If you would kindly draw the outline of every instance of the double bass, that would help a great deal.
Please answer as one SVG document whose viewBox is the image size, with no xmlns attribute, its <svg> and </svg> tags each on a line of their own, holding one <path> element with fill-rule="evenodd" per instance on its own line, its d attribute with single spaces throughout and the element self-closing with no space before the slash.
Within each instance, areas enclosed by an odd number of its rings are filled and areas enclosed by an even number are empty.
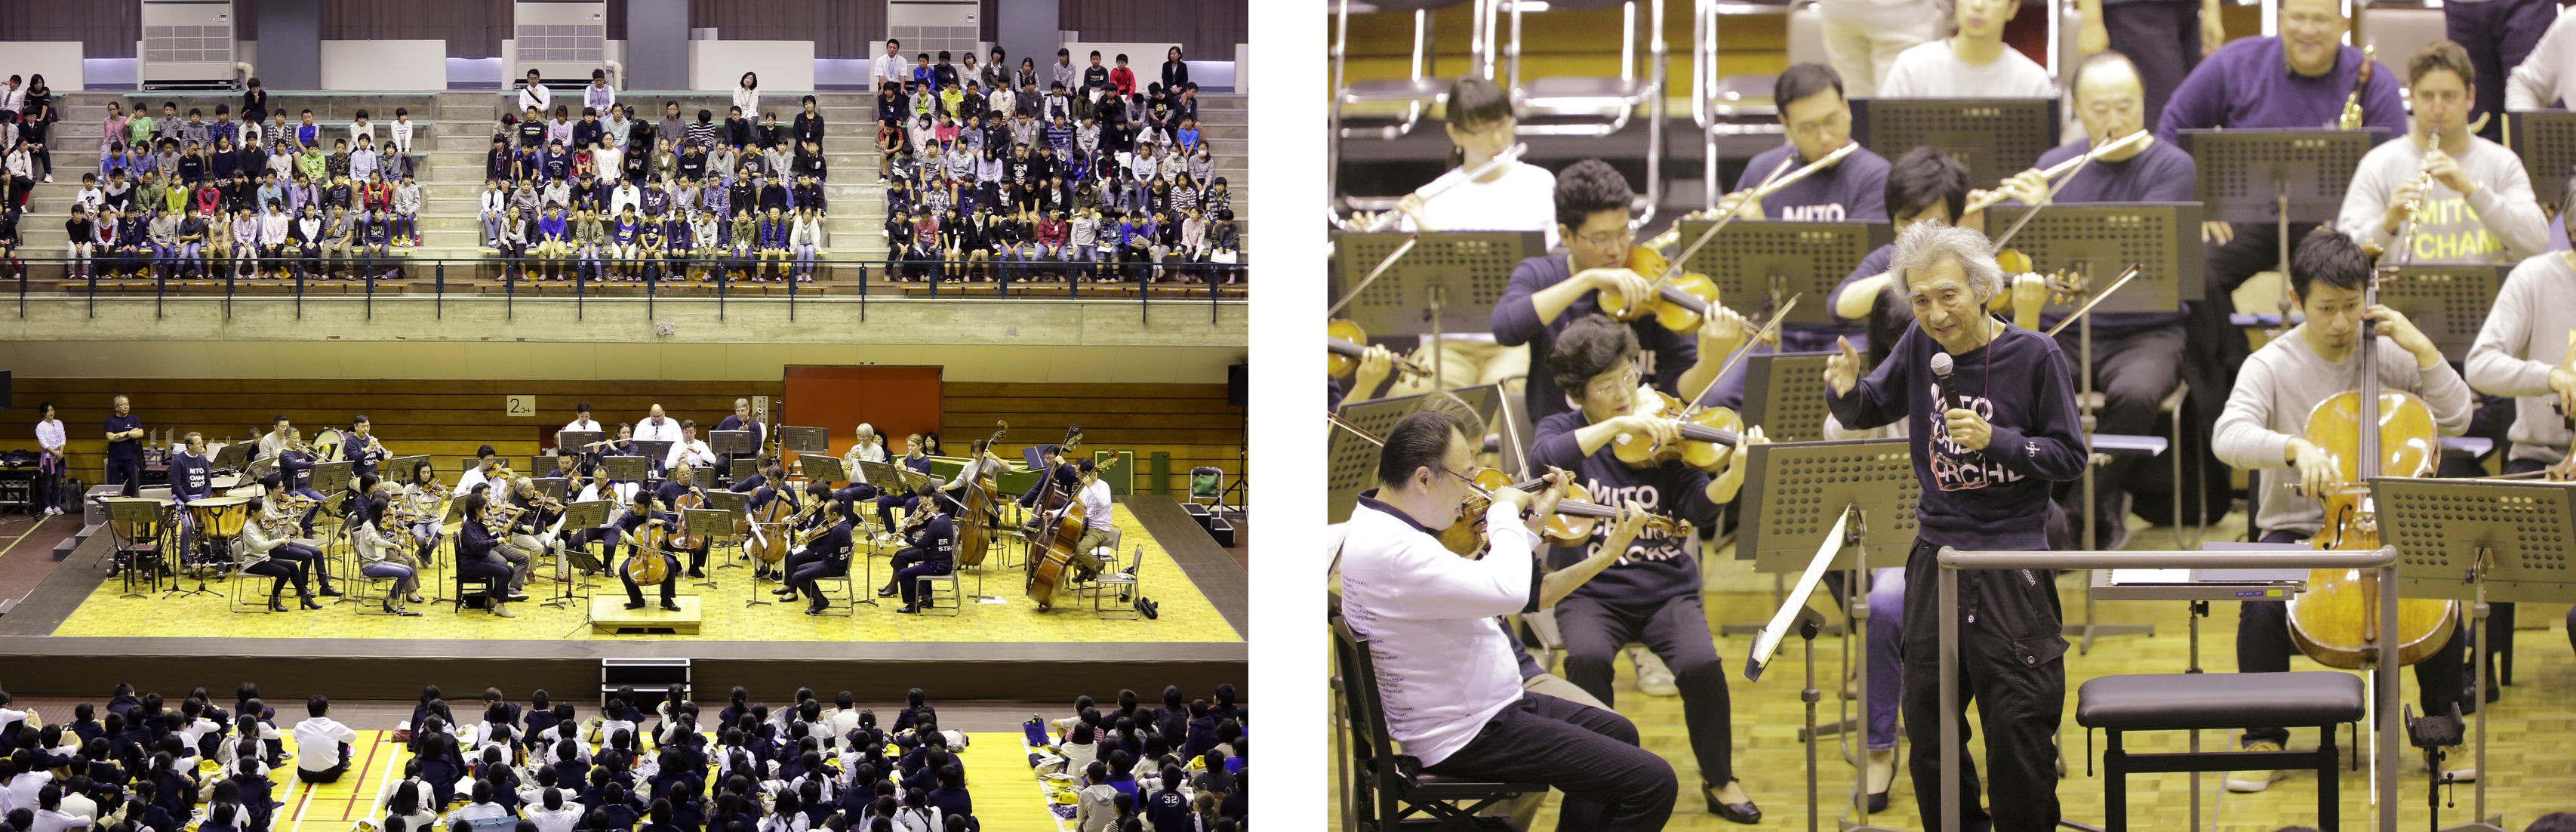
<svg viewBox="0 0 2576 832">
<path fill-rule="evenodd" d="M 1070 493 L 1062 493 L 1064 489 L 1053 489 L 1066 498 L 1061 512 L 1043 516 L 1034 540 L 1043 548 L 1031 561 L 1028 595 L 1035 601 L 1040 612 L 1050 608 L 1054 591 L 1062 582 L 1065 571 L 1070 565 L 1086 526 L 1084 506 Z M 1076 487 L 1086 487 L 1098 476 L 1096 472 L 1083 480 Z"/>
<path fill-rule="evenodd" d="M 997 490 L 996 473 L 991 466 L 982 464 L 984 460 L 994 458 L 990 449 L 1007 435 L 1007 420 L 997 420 L 997 430 L 983 442 L 981 451 L 974 462 L 978 468 L 976 476 L 965 485 L 961 512 L 957 520 L 957 540 L 956 563 L 959 568 L 980 566 L 992 541 L 992 524 L 995 511 Z"/>
</svg>

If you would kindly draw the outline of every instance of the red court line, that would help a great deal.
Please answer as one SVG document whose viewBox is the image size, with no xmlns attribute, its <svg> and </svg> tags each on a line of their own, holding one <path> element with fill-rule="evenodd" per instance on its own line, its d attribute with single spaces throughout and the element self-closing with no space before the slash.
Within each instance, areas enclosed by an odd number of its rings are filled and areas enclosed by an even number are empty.
<svg viewBox="0 0 2576 832">
<path fill-rule="evenodd" d="M 351 820 L 350 814 L 353 810 L 359 791 L 363 790 L 365 779 L 372 769 L 380 748 L 386 744 L 384 735 L 379 734 L 376 742 L 369 743 L 368 757 L 353 788 L 352 795 L 344 807 L 342 821 Z"/>
</svg>

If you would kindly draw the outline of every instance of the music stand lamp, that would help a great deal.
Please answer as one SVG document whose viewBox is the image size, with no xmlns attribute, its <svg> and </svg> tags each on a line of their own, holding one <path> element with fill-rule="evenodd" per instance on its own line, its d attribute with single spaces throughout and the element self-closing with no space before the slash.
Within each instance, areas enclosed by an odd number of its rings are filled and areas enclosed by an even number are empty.
<svg viewBox="0 0 2576 832">
<path fill-rule="evenodd" d="M 581 591 L 596 587 L 586 580 L 572 580 L 559 577 L 571 567 L 578 567 L 585 571 L 606 571 L 606 562 L 589 555 L 583 551 L 566 546 L 564 550 L 564 562 L 558 564 L 560 594 L 544 602 L 541 606 L 566 609 L 577 601 L 590 597 L 590 593 Z M 563 527 L 579 530 L 597 527 L 606 523 L 612 499 L 567 503 L 562 521 Z M 577 562 L 577 556 L 588 563 Z"/>
<path fill-rule="evenodd" d="M 2012 205 L 1989 208 L 1984 216 L 1991 234 L 2021 223 L 2008 246 L 2025 254 L 2042 274 L 2073 273 L 2087 278 L 2086 290 L 2073 300 L 2079 306 L 2092 305 L 2076 319 L 2078 398 L 2087 459 L 2081 486 L 2084 514 L 2081 549 L 2094 550 L 2102 517 L 2095 507 L 2102 452 L 2159 454 L 2168 449 L 2166 439 L 2149 436 L 2096 435 L 2091 312 L 2179 313 L 2183 301 L 2200 299 L 2205 293 L 2199 205 L 2188 203 L 2098 203 L 2043 206 Z M 2153 635 L 2153 624 L 2101 623 L 2096 620 L 2093 597 L 2088 593 L 2082 622 L 2064 624 L 2066 634 L 2077 636 L 2079 655 L 2085 655 L 2096 638 L 2111 635 Z M 2178 506 L 2183 482 L 2176 453 L 2175 498 Z M 2134 266 L 2135 274 L 2124 283 L 2111 282 Z M 2049 335 L 2066 327 L 2062 321 Z"/>
<path fill-rule="evenodd" d="M 683 514 L 683 526 L 691 535 L 701 537 L 711 552 L 721 542 L 734 542 L 732 514 L 721 509 L 684 509 Z M 704 579 L 689 582 L 689 586 L 715 588 L 720 587 L 712 574 L 708 574 Z"/>
<path fill-rule="evenodd" d="M 1546 252 L 1543 235 L 1536 232 L 1352 232 L 1335 235 L 1333 295 L 1340 299 L 1326 315 L 1347 317 L 1376 337 L 1429 335 L 1435 343 L 1447 332 L 1483 332 L 1491 329 L 1490 315 L 1521 260 Z M 1433 349 L 1433 386 L 1444 385 L 1445 361 L 1442 350 Z"/>
<path fill-rule="evenodd" d="M 2385 127 L 2349 130 L 2249 128 L 2228 129 L 2181 129 L 2178 138 L 2181 148 L 2193 156 L 2197 164 L 2196 195 L 2208 220 L 2276 224 L 2279 273 L 2283 281 L 2278 324 L 2285 331 L 2294 305 L 2289 296 L 2290 224 L 2333 222 L 2361 158 L 2387 134 Z"/>
<path fill-rule="evenodd" d="M 2397 596 L 2456 599 L 2471 603 L 2475 661 L 2471 669 L 2471 702 L 2483 703 L 2489 659 L 2485 625 L 2491 601 L 2563 603 L 2576 599 L 2576 578 L 2566 574 L 2566 552 L 2576 537 L 2576 485 L 2535 481 L 2382 478 L 2370 480 L 2384 541 L 2399 550 Z M 2486 729 L 2489 707 L 2480 706 L 2475 716 L 2475 763 L 2478 769 L 2471 822 L 2445 828 L 2442 832 L 2504 832 L 2501 817 L 2486 814 Z"/>
<path fill-rule="evenodd" d="M 1747 512 L 1738 530 L 1738 553 L 1752 552 L 1756 572 L 1800 575 L 1769 623 L 1760 627 L 1744 668 L 1747 681 L 1757 681 L 1791 626 L 1806 644 L 1806 724 L 1800 735 L 1807 747 L 1807 783 L 1811 827 L 1817 817 L 1816 743 L 1826 733 L 1862 734 L 1870 700 L 1865 638 L 1873 611 L 1867 602 L 1873 550 L 1886 563 L 1903 564 L 1915 540 L 1915 500 L 1920 490 L 1906 439 L 1754 444 L 1747 447 L 1747 476 L 1772 487 L 1746 490 Z M 1846 584 L 1851 625 L 1843 631 L 1844 667 L 1852 672 L 1860 696 L 1852 702 L 1859 715 L 1822 728 L 1816 726 L 1813 639 L 1823 628 L 1821 616 L 1806 607 L 1824 572 L 1851 569 L 1856 579 Z M 1858 815 L 1843 832 L 1893 832 L 1868 823 L 1867 765 L 1858 766 L 1847 812 Z"/>
<path fill-rule="evenodd" d="M 2039 158 L 2059 143 L 2061 120 L 2057 98 L 1940 98 L 1918 99 L 1864 98 L 1851 100 L 1852 135 L 1869 148 L 1909 148 L 1924 145 L 1957 158 L 1966 168 L 1971 182 L 1996 182 L 2035 167 Z"/>
</svg>

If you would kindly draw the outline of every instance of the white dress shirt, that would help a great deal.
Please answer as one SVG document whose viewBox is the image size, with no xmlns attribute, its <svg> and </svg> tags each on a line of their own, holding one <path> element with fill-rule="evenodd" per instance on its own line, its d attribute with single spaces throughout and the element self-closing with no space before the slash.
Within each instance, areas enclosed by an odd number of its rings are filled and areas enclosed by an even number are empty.
<svg viewBox="0 0 2576 832">
<path fill-rule="evenodd" d="M 480 466 L 466 470 L 461 474 L 457 483 L 452 490 L 454 497 L 460 500 L 470 494 L 476 485 L 488 484 L 490 480 Z M 488 496 L 493 499 L 497 499 L 502 496 L 507 496 L 495 493 Z"/>
<path fill-rule="evenodd" d="M 323 771 L 337 766 L 341 761 L 340 744 L 356 742 L 357 734 L 344 724 L 325 716 L 309 718 L 297 724 L 292 733 L 295 743 L 296 761 L 300 769 L 308 771 Z"/>
<path fill-rule="evenodd" d="M 901 54 L 886 54 L 880 53 L 870 62 L 872 91 L 882 90 L 884 83 L 891 81 L 900 85 L 908 84 L 911 77 L 910 64 Z"/>
<path fill-rule="evenodd" d="M 1096 478 L 1077 495 L 1085 512 L 1084 521 L 1085 529 L 1112 529 L 1111 486 L 1106 482 Z"/>
<path fill-rule="evenodd" d="M 536 107 L 541 114 L 550 111 L 551 89 L 542 84 L 526 84 L 523 80 L 518 99 L 518 109 L 523 111 L 530 107 Z"/>
<path fill-rule="evenodd" d="M 658 420 L 650 417 L 638 422 L 635 426 L 633 439 L 639 441 L 663 441 L 678 442 L 681 438 L 681 432 L 678 421 L 665 416 Z"/>
<path fill-rule="evenodd" d="M 1463 559 L 1441 546 L 1437 538 L 1410 518 L 1374 500 L 1365 500 L 1351 515 L 1341 557 L 1344 614 L 1355 633 L 1369 640 L 1391 736 L 1427 766 L 1436 765 L 1470 743 L 1493 716 L 1522 698 L 1520 671 L 1504 632 L 1492 618 L 1534 608 L 1539 578 L 1533 553 L 1537 540 L 1510 505 L 1496 502 L 1487 514 L 1490 551 L 1483 559 Z"/>
<path fill-rule="evenodd" d="M 564 426 L 561 430 L 570 431 L 603 432 L 603 427 L 594 419 L 581 419 L 577 418 Z"/>
<path fill-rule="evenodd" d="M 684 463 L 689 467 L 703 467 L 712 466 L 715 462 L 715 455 L 704 440 L 674 441 L 664 461 L 665 470 L 681 467 Z"/>
</svg>

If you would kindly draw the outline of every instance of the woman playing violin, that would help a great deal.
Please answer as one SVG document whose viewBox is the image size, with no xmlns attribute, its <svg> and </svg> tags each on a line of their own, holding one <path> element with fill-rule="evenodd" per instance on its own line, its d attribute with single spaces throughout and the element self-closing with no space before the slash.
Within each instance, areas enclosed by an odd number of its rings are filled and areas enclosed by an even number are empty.
<svg viewBox="0 0 2576 832">
<path fill-rule="evenodd" d="M 1620 549 L 1617 561 L 1559 603 L 1555 616 L 1566 643 L 1567 678 L 1604 702 L 1613 702 L 1613 661 L 1627 641 L 1644 641 L 1674 672 L 1710 812 L 1738 823 L 1754 823 L 1761 815 L 1732 773 L 1732 717 L 1727 684 L 1701 604 L 1699 569 L 1685 536 L 1648 531 Z M 1584 315 L 1560 332 L 1544 363 L 1545 373 L 1578 409 L 1545 418 L 1534 428 L 1533 464 L 1573 471 L 1597 503 L 1638 504 L 1645 510 L 1704 526 L 1718 522 L 1718 506 L 1735 499 L 1744 475 L 1730 447 L 1716 475 L 1673 460 L 1637 469 L 1617 459 L 1611 446 L 1619 435 L 1648 435 L 1666 445 L 1682 438 L 1675 420 L 1637 414 L 1641 377 L 1636 367 L 1641 351 L 1634 328 L 1598 315 Z M 1598 554 L 1606 539 L 1581 547 L 1552 549 L 1550 565 L 1567 569 Z M 1710 324 L 1741 330 L 1730 314 Z M 1743 441 L 1761 442 L 1758 429 L 1745 434 Z"/>
</svg>

